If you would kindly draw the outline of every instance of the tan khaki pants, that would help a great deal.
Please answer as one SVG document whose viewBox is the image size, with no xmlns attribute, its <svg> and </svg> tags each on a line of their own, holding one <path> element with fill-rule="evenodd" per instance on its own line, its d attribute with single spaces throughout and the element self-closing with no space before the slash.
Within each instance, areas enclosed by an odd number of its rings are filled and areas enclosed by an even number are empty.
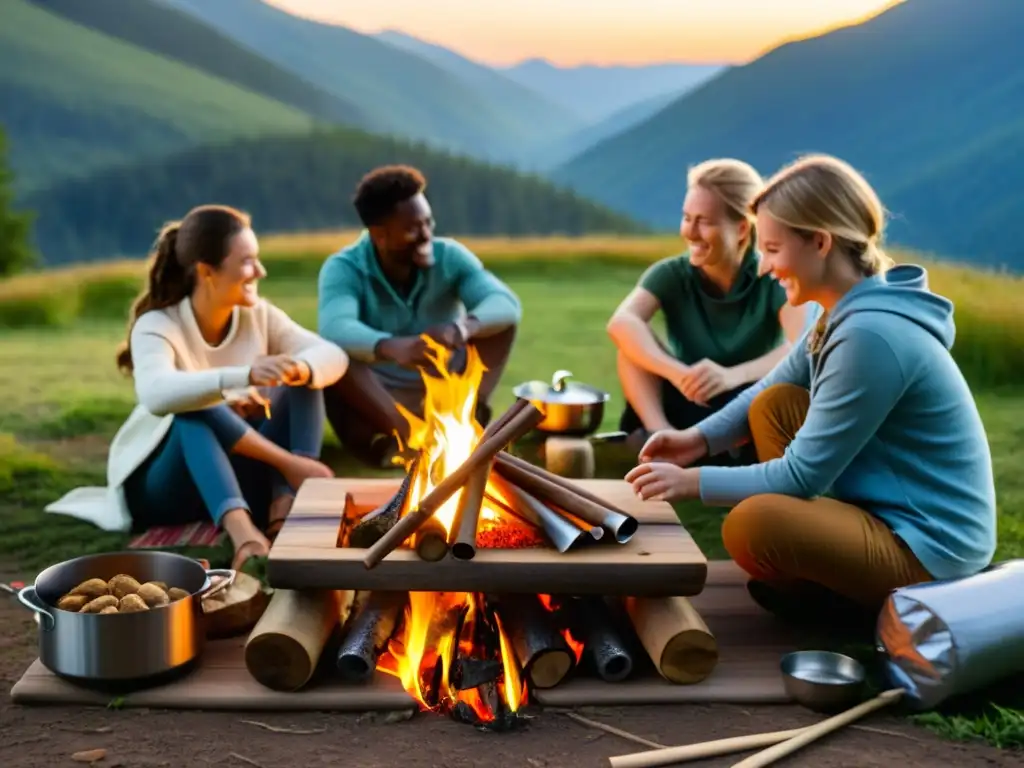
<svg viewBox="0 0 1024 768">
<path fill-rule="evenodd" d="M 881 520 L 853 505 L 827 498 L 807 500 L 772 493 L 748 498 L 731 510 L 722 525 L 723 544 L 735 562 L 753 577 L 783 589 L 810 581 L 872 608 L 879 606 L 892 589 L 933 579 L 908 548 Z M 781 458 L 806 417 L 810 399 L 808 391 L 795 385 L 782 384 L 767 388 L 756 397 L 749 410 L 749 426 L 759 462 Z"/>
</svg>

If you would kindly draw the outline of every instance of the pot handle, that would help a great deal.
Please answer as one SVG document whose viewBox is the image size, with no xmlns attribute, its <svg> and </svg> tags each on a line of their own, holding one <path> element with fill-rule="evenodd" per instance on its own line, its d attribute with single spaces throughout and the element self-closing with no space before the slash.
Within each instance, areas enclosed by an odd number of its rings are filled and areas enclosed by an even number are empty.
<svg viewBox="0 0 1024 768">
<path fill-rule="evenodd" d="M 34 585 L 25 586 L 18 591 L 3 583 L 3 588 L 16 596 L 20 603 L 34 613 L 38 615 L 40 627 L 45 631 L 51 631 L 54 626 L 55 618 L 40 602 Z"/>
<path fill-rule="evenodd" d="M 207 577 L 220 576 L 225 578 L 220 583 L 199 594 L 198 597 L 202 601 L 228 588 L 234 583 L 237 573 L 234 569 L 206 569 Z"/>
<path fill-rule="evenodd" d="M 566 370 L 558 370 L 553 374 L 551 385 L 551 389 L 557 392 L 563 392 L 567 380 L 573 377 L 573 372 Z"/>
</svg>

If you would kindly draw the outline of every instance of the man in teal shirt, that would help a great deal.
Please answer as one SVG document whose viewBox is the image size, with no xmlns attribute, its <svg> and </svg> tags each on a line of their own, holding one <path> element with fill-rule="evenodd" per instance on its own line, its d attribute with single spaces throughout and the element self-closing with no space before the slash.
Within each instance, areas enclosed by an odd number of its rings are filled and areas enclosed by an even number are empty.
<svg viewBox="0 0 1024 768">
<path fill-rule="evenodd" d="M 425 194 L 426 180 L 418 170 L 407 166 L 384 166 L 366 175 L 358 184 L 353 202 L 365 230 L 357 240 L 328 258 L 320 271 L 318 289 L 318 329 L 321 336 L 339 345 L 350 356 L 351 366 L 340 382 L 324 391 L 328 419 L 340 440 L 363 460 L 375 464 L 386 463 L 396 446 L 392 436 L 397 432 L 403 442 L 408 436 L 408 425 L 395 406 L 396 402 L 421 416 L 424 390 L 420 368 L 430 368 L 424 334 L 453 351 L 449 366 L 458 371 L 465 363 L 466 346 L 474 345 L 486 369 L 478 394 L 477 419 L 485 426 L 491 416 L 489 401 L 505 367 L 521 317 L 520 299 L 482 264 L 474 254 L 455 240 L 433 236 L 434 218 Z"/>
</svg>

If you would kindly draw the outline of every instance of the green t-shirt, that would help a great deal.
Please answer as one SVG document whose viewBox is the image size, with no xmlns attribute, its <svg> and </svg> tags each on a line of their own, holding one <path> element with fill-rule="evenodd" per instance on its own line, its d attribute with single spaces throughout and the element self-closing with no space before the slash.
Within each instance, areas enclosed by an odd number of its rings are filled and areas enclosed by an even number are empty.
<svg viewBox="0 0 1024 768">
<path fill-rule="evenodd" d="M 657 298 L 663 311 L 670 350 L 675 357 L 689 366 L 706 358 L 728 368 L 763 356 L 783 342 L 784 333 L 779 320 L 779 311 L 786 302 L 785 290 L 769 275 L 757 276 L 758 263 L 753 248 L 747 253 L 730 291 L 722 297 L 705 285 L 699 270 L 690 265 L 688 255 L 670 257 L 653 264 L 642 276 L 638 284 Z"/>
</svg>

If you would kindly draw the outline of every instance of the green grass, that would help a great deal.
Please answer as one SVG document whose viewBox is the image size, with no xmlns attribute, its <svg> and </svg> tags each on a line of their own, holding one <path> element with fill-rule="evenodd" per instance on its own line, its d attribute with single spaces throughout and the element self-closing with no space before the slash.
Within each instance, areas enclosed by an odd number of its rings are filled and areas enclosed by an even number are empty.
<svg viewBox="0 0 1024 768">
<path fill-rule="evenodd" d="M 220 141 L 231 137 L 307 131 L 314 121 L 308 114 L 164 57 L 78 25 L 23 0 L 4 0 L 3 23 L 0 27 L 0 120 L 5 124 L 17 163 L 19 187 L 24 190 L 123 160 L 180 149 L 204 141 Z"/>
<path fill-rule="evenodd" d="M 107 534 L 63 516 L 41 514 L 40 508 L 74 486 L 103 483 L 107 444 L 133 403 L 132 385 L 115 371 L 113 351 L 124 335 L 123 310 L 107 310 L 57 326 L 6 330 L 0 339 L 0 452 L 0 559 L 16 559 L 28 572 L 75 555 L 121 547 L 127 539 L 120 534 Z M 474 244 L 480 252 L 492 248 L 488 260 L 519 294 L 525 307 L 524 320 L 495 405 L 498 412 L 512 402 L 512 385 L 531 379 L 547 380 L 556 369 L 568 368 L 580 379 L 612 393 L 601 429 L 614 430 L 623 402 L 616 379 L 613 349 L 603 333 L 609 313 L 634 283 L 650 255 L 635 244 L 623 243 L 622 252 L 637 251 L 616 261 L 593 242 L 576 246 L 596 257 L 582 264 L 553 240 L 540 250 L 495 242 Z M 1024 556 L 1024 404 L 1024 391 L 977 388 L 976 395 L 992 448 L 999 499 L 999 559 Z M 914 718 L 917 723 L 956 739 L 979 739 L 1004 747 L 1019 747 L 1024 739 L 1024 702 L 994 693 L 966 706 Z M 315 259 L 292 255 L 282 246 L 268 258 L 272 278 L 263 285 L 262 292 L 307 326 L 315 327 Z M 1015 313 L 1007 286 L 979 274 L 939 270 L 932 281 L 954 290 L 965 283 L 985 294 L 996 333 L 1015 334 L 1014 328 L 997 329 Z M 709 558 L 726 558 L 720 539 L 721 510 L 692 503 L 677 506 L 680 517 Z M 977 347 L 978 377 L 986 372 L 984 302 L 964 299 L 962 316 Z M 633 457 L 617 446 L 600 451 L 598 473 L 606 477 L 619 477 L 632 466 Z M 333 435 L 328 435 L 325 456 L 340 474 L 366 474 L 341 452 Z M 0 284 L 0 316 L 4 300 L 40 278 Z M 67 274 L 51 274 L 51 290 L 61 291 Z M 871 648 L 847 649 L 869 661 Z M 107 273 L 124 279 L 123 267 L 106 267 Z M 218 560 L 226 551 L 195 553 Z M 99 266 L 86 274 L 103 274 Z"/>
</svg>

